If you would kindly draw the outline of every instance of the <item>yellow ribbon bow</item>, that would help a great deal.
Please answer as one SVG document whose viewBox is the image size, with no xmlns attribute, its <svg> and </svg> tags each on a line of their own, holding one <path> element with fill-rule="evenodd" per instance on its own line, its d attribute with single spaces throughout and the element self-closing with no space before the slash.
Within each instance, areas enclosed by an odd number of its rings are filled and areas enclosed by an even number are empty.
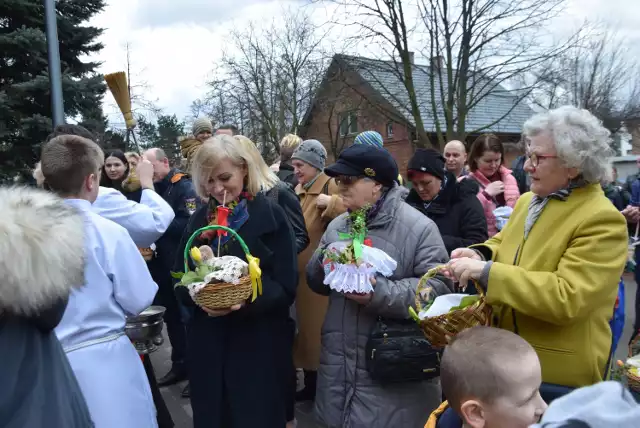
<svg viewBox="0 0 640 428">
<path fill-rule="evenodd" d="M 247 254 L 247 258 L 249 266 L 249 272 L 251 280 L 252 286 L 252 302 L 256 300 L 257 296 L 262 294 L 261 270 L 259 266 L 260 260 L 257 258 Z"/>
</svg>

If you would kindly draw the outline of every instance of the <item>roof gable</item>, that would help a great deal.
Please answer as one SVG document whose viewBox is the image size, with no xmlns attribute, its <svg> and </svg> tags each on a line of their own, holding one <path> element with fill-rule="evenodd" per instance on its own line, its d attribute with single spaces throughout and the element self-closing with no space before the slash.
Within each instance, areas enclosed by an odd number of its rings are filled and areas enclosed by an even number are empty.
<svg viewBox="0 0 640 428">
<path fill-rule="evenodd" d="M 514 92 L 508 90 L 501 85 L 489 79 L 484 79 L 479 74 L 475 74 L 473 84 L 483 96 L 472 96 L 476 99 L 480 98 L 467 114 L 465 129 L 469 133 L 478 130 L 482 132 L 511 133 L 521 133 L 523 123 L 534 114 L 533 110 Z M 342 55 L 335 56 L 359 74 L 373 89 L 389 101 L 392 106 L 410 123 L 415 125 L 407 92 L 399 76 L 395 62 Z M 412 69 L 415 90 L 426 132 L 435 132 L 436 128 L 432 105 L 431 70 L 429 66 L 414 64 Z M 444 111 L 441 96 L 442 92 L 440 88 L 448 85 L 447 77 L 443 74 L 441 83 L 439 77 L 434 83 L 434 92 L 436 96 L 436 106 L 441 124 L 444 126 Z"/>
</svg>

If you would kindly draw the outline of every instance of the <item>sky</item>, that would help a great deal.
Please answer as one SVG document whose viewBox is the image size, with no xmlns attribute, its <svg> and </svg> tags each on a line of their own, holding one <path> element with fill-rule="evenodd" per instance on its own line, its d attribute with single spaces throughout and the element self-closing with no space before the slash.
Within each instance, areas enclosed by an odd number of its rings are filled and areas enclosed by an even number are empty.
<svg viewBox="0 0 640 428">
<path fill-rule="evenodd" d="M 130 45 L 131 68 L 133 84 L 146 83 L 144 90 L 147 98 L 155 101 L 165 114 L 175 114 L 182 119 L 190 114 L 189 105 L 207 92 L 206 83 L 211 76 L 216 60 L 220 56 L 231 31 L 245 27 L 251 22 L 266 23 L 277 20 L 283 9 L 304 7 L 319 26 L 335 13 L 334 6 L 309 4 L 309 0 L 106 0 L 107 5 L 102 13 L 93 18 L 91 24 L 104 29 L 100 40 L 105 47 L 94 59 L 102 62 L 100 70 L 104 74 L 126 69 L 126 44 Z M 591 21 L 601 21 L 617 29 L 618 35 L 630 42 L 629 55 L 640 56 L 640 17 L 636 12 L 635 0 L 568 0 L 567 11 L 561 23 L 554 28 L 560 35 L 587 19 Z M 113 122 L 123 121 L 111 97 L 109 93 L 105 98 L 105 111 L 109 119 Z M 358 52 L 366 57 L 368 52 Z"/>
</svg>

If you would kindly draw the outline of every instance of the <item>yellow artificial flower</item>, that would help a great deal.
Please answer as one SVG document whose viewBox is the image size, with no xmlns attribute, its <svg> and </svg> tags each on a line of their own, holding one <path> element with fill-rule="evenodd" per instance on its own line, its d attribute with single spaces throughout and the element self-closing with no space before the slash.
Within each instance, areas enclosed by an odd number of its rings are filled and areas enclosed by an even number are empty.
<svg viewBox="0 0 640 428">
<path fill-rule="evenodd" d="M 190 251 L 190 255 L 194 262 L 196 263 L 200 263 L 202 260 L 201 252 L 200 252 L 199 248 L 194 246 Z"/>
<path fill-rule="evenodd" d="M 247 258 L 249 266 L 249 272 L 251 280 L 252 286 L 252 303 L 257 297 L 257 296 L 262 294 L 261 270 L 259 266 L 259 259 L 250 255 L 247 255 Z"/>
</svg>

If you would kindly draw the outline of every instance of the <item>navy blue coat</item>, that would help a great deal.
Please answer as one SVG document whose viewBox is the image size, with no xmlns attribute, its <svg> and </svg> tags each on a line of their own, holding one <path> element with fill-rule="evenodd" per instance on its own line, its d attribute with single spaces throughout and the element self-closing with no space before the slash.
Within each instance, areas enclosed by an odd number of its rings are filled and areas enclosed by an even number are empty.
<svg viewBox="0 0 640 428">
<path fill-rule="evenodd" d="M 174 209 L 175 217 L 167 230 L 156 243 L 156 258 L 150 266 L 154 278 L 160 287 L 172 283 L 170 272 L 176 257 L 176 250 L 180 244 L 182 236 L 191 216 L 203 203 L 197 195 L 190 177 L 182 173 L 176 169 L 172 169 L 168 175 L 160 182 L 155 183 L 155 190 Z"/>
<path fill-rule="evenodd" d="M 177 287 L 176 292 L 181 302 L 192 309 L 193 315 L 187 330 L 187 353 L 189 360 L 191 394 L 194 428 L 242 428 L 246 427 L 283 428 L 287 421 L 287 409 L 293 364 L 292 349 L 295 326 L 289 315 L 289 308 L 294 301 L 298 280 L 296 246 L 294 232 L 285 211 L 271 198 L 259 193 L 247 206 L 249 218 L 238 230 L 253 256 L 259 259 L 262 272 L 263 294 L 240 310 L 221 317 L 211 317 L 195 305 L 185 287 Z M 187 240 L 199 228 L 207 225 L 207 209 L 204 205 L 192 216 L 176 255 L 174 271 L 183 271 L 183 255 Z M 232 240 L 223 247 L 222 253 L 245 259 L 245 255 L 238 242 Z M 196 238 L 191 246 L 199 246 L 205 243 Z"/>
<path fill-rule="evenodd" d="M 421 200 L 415 189 L 411 190 L 405 201 L 436 223 L 446 248 L 449 254 L 455 249 L 481 243 L 488 239 L 486 218 L 481 204 L 477 197 L 478 185 L 474 180 L 463 180 L 458 182 L 451 173 L 447 173 L 448 180 L 445 186 L 434 200 L 426 203 Z"/>
</svg>

